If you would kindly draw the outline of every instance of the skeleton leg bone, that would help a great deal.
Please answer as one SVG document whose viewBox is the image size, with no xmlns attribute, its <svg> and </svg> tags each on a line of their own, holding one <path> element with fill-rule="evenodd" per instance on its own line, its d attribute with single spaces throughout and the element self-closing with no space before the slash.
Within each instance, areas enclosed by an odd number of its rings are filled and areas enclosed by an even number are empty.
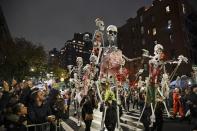
<svg viewBox="0 0 197 131">
<path fill-rule="evenodd" d="M 104 112 L 102 114 L 101 127 L 100 131 L 104 131 L 104 125 L 106 114 L 107 108 L 109 107 L 105 106 L 104 108 Z"/>
<path fill-rule="evenodd" d="M 143 108 L 143 109 L 137 122 L 137 126 L 139 126 L 140 121 L 143 114 L 146 106 L 146 101 Z"/>
<path fill-rule="evenodd" d="M 152 115 L 150 116 L 151 124 L 150 123 L 149 127 L 153 127 L 153 123 L 155 122 L 155 115 L 153 107 L 153 104 L 151 102 L 151 107 Z"/>
<path fill-rule="evenodd" d="M 163 103 L 168 116 L 168 117 L 172 117 L 171 116 L 167 108 L 166 103 L 163 99 L 162 102 Z M 160 95 L 164 98 L 165 98 L 161 92 L 159 88 L 157 88 Z"/>
</svg>

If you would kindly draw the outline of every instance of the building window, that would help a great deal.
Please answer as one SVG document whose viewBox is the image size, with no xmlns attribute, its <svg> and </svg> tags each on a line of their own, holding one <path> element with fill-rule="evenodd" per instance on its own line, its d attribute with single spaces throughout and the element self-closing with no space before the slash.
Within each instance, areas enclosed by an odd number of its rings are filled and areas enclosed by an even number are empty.
<svg viewBox="0 0 197 131">
<path fill-rule="evenodd" d="M 167 13 L 170 12 L 170 6 L 168 6 L 170 5 L 166 6 L 166 11 Z"/>
<path fill-rule="evenodd" d="M 144 34 L 144 28 L 145 27 L 141 26 L 141 34 Z"/>
<path fill-rule="evenodd" d="M 140 21 L 142 24 L 143 20 L 143 16 L 140 16 Z"/>
<path fill-rule="evenodd" d="M 182 4 L 182 9 L 184 15 L 186 12 L 185 6 L 186 5 Z"/>
<path fill-rule="evenodd" d="M 156 28 L 154 27 L 152 31 L 153 31 L 153 36 L 156 35 L 157 31 L 156 33 Z"/>
<path fill-rule="evenodd" d="M 168 29 L 171 29 L 172 25 L 172 21 L 170 20 L 168 20 Z"/>
</svg>

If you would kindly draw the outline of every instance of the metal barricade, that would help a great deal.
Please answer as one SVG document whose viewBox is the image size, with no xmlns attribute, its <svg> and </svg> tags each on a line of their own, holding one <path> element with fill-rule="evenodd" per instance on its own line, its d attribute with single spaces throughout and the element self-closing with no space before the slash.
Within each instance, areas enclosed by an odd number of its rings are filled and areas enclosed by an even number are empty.
<svg viewBox="0 0 197 131">
<path fill-rule="evenodd" d="M 26 130 L 29 131 L 64 131 L 64 130 L 61 124 L 62 120 L 60 119 L 58 120 L 54 123 L 53 124 L 48 122 L 39 124 L 36 124 L 26 125 Z"/>
<path fill-rule="evenodd" d="M 48 122 L 45 123 L 37 124 L 26 125 L 26 127 L 27 131 L 50 131 L 50 123 Z"/>
</svg>

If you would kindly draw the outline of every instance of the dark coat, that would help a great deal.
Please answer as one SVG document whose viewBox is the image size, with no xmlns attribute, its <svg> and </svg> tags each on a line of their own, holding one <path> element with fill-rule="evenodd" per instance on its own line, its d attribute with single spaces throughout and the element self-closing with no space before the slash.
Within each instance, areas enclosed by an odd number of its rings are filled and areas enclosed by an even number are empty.
<svg viewBox="0 0 197 131">
<path fill-rule="evenodd" d="M 108 107 L 106 111 L 105 124 L 107 129 L 115 129 L 115 128 L 117 121 L 117 106 L 116 101 L 112 101 L 112 102 L 110 105 L 108 102 Z"/>
<path fill-rule="evenodd" d="M 82 119 L 85 120 L 85 116 L 86 112 L 88 114 L 93 114 L 93 111 L 95 107 L 95 102 L 94 98 L 90 98 L 89 96 L 84 96 L 82 100 L 80 105 L 82 106 Z"/>
<path fill-rule="evenodd" d="M 30 103 L 29 110 L 29 117 L 31 122 L 35 124 L 39 124 L 42 123 L 47 122 L 47 117 L 52 114 L 51 111 L 51 109 L 49 105 L 45 103 L 44 102 L 41 106 L 37 106 L 35 103 L 31 105 Z"/>
</svg>

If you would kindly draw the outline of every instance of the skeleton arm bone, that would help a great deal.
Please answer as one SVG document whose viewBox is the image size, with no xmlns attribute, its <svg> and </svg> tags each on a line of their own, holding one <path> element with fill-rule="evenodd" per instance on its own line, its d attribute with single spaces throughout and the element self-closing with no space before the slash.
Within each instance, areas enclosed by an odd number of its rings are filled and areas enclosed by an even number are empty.
<svg viewBox="0 0 197 131">
<path fill-rule="evenodd" d="M 130 62 L 141 59 L 141 57 L 137 57 L 132 59 L 129 58 L 124 55 L 121 56 L 127 61 Z"/>
</svg>

